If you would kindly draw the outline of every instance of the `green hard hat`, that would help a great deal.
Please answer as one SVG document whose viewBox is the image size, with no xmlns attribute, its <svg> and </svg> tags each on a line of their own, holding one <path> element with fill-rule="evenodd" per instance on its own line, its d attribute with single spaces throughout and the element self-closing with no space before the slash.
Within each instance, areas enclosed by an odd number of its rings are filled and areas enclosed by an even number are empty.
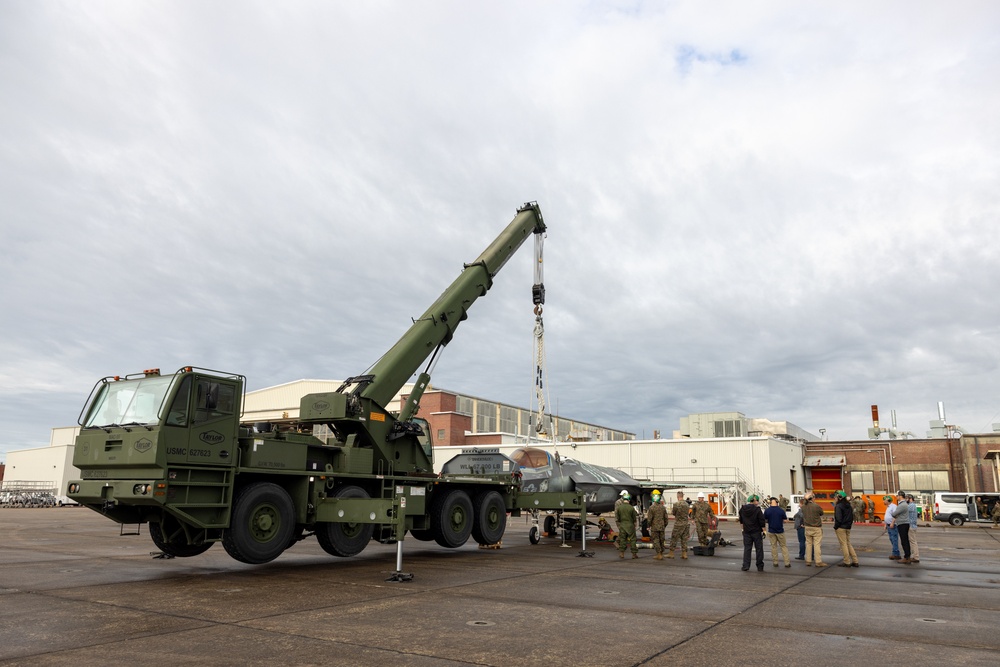
<svg viewBox="0 0 1000 667">
<path fill-rule="evenodd" d="M 747 498 L 747 502 L 759 501 L 760 499 L 758 495 L 754 494 L 752 495 L 751 495 Z"/>
</svg>

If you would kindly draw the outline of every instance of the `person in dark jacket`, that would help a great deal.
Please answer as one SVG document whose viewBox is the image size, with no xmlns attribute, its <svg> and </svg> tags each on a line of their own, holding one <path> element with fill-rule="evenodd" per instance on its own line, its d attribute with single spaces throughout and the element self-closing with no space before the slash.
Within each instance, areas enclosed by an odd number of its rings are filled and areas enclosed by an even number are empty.
<svg viewBox="0 0 1000 667">
<path fill-rule="evenodd" d="M 843 562 L 838 566 L 843 567 L 859 567 L 858 557 L 851 543 L 851 530 L 856 514 L 844 491 L 835 492 L 836 502 L 834 516 L 834 528 L 843 556 Z"/>
<path fill-rule="evenodd" d="M 763 512 L 767 525 L 767 532 L 769 539 L 773 566 L 778 567 L 779 556 L 783 556 L 785 567 L 791 567 L 784 529 L 784 523 L 787 519 L 787 514 L 779 505 L 777 499 L 771 498 L 769 507 Z"/>
<path fill-rule="evenodd" d="M 766 522 L 763 512 L 759 506 L 759 497 L 755 495 L 750 495 L 747 503 L 739 510 L 738 517 L 739 522 L 742 526 L 744 549 L 742 570 L 747 572 L 750 568 L 752 548 L 756 548 L 756 563 L 758 571 L 763 571 L 764 567 L 763 552 L 763 532 L 766 526 Z"/>
</svg>

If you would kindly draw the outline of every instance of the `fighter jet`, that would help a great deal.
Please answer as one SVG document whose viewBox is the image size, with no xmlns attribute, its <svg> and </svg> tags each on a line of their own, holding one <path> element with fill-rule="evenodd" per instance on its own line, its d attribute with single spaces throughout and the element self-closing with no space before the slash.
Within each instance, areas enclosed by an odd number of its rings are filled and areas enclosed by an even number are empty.
<svg viewBox="0 0 1000 667">
<path fill-rule="evenodd" d="M 522 490 L 526 492 L 563 492 L 579 490 L 584 493 L 587 511 L 596 514 L 612 511 L 621 491 L 626 490 L 634 497 L 640 497 L 643 492 L 641 484 L 620 470 L 589 464 L 533 447 L 515 449 L 509 456 L 519 465 L 522 476 Z"/>
</svg>

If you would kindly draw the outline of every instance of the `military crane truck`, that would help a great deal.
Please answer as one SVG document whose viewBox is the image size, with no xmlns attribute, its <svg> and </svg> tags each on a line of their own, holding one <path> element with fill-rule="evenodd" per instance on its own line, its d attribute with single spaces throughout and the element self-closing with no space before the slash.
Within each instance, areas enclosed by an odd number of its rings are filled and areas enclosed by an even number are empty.
<svg viewBox="0 0 1000 667">
<path fill-rule="evenodd" d="M 415 415 L 438 353 L 448 344 L 471 305 L 491 288 L 494 277 L 530 234 L 543 235 L 546 229 L 538 203 L 530 202 L 519 208 L 513 220 L 474 262 L 465 265 L 460 275 L 390 349 L 364 374 L 348 378 L 336 391 L 303 396 L 297 420 L 253 424 L 241 423 L 245 376 L 190 366 L 167 375 L 154 368 L 134 375 L 106 377 L 96 383 L 80 414 L 73 464 L 82 471 L 82 479 L 68 481 L 67 496 L 118 523 L 124 535 L 127 526 L 145 524 L 156 547 L 169 557 L 193 557 L 220 542 L 234 560 L 254 564 L 270 562 L 299 540 L 314 534 L 322 548 L 332 556 L 347 557 L 360 553 L 373 538 L 387 544 L 401 541 L 407 531 L 415 538 L 455 549 L 472 537 L 481 544 L 496 544 L 504 533 L 509 510 L 518 515 L 519 474 L 507 464 L 472 475 L 434 475 L 426 423 Z M 399 414 L 388 412 L 386 405 L 427 360 Z M 543 299 L 544 287 L 533 286 L 533 299 Z"/>
</svg>

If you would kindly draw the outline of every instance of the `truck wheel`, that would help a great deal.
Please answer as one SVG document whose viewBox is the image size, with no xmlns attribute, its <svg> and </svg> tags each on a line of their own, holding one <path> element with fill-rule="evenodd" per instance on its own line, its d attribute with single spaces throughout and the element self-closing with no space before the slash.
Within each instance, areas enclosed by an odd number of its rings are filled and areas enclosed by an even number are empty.
<svg viewBox="0 0 1000 667">
<path fill-rule="evenodd" d="M 442 494 L 434 499 L 431 508 L 431 530 L 437 543 L 441 546 L 449 548 L 458 548 L 467 542 L 472 530 L 473 522 L 473 506 L 468 494 L 464 491 L 456 489 Z"/>
<path fill-rule="evenodd" d="M 949 521 L 950 525 L 955 526 L 962 526 L 964 523 L 964 517 L 958 514 L 954 514 L 950 516 Z"/>
<path fill-rule="evenodd" d="M 540 542 L 538 527 L 533 525 L 529 531 L 529 541 L 532 545 L 536 545 Z"/>
<path fill-rule="evenodd" d="M 413 529 L 409 531 L 411 536 L 415 539 L 421 541 L 432 541 L 434 537 L 430 529 Z"/>
<path fill-rule="evenodd" d="M 257 482 L 240 489 L 235 499 L 230 529 L 223 531 L 222 543 L 227 552 L 236 560 L 251 564 L 265 563 L 275 559 L 290 545 L 295 529 L 294 505 L 287 492 L 277 484 L 266 482 Z"/>
<path fill-rule="evenodd" d="M 160 522 L 152 522 L 148 524 L 150 537 L 157 548 L 165 554 L 176 557 L 192 557 L 202 554 L 212 546 L 214 542 L 208 542 L 197 545 L 190 545 L 185 543 L 186 537 L 178 522 L 169 515 L 165 515 Z M 166 541 L 165 532 L 169 535 L 171 542 Z"/>
<path fill-rule="evenodd" d="M 487 545 L 496 544 L 501 540 L 506 528 L 507 514 L 503 498 L 499 492 L 492 490 L 477 494 L 473 502 L 474 518 L 472 530 L 472 536 L 478 544 Z"/>
<path fill-rule="evenodd" d="M 556 525 L 556 518 L 551 515 L 547 515 L 544 519 L 543 525 L 545 534 L 550 537 L 555 536 L 557 531 Z"/>
<path fill-rule="evenodd" d="M 350 557 L 358 554 L 367 546 L 372 537 L 374 524 L 351 523 L 341 522 L 323 522 L 317 524 L 316 533 L 317 540 L 323 549 L 329 554 L 340 557 Z M 332 495 L 337 498 L 362 498 L 367 499 L 371 496 L 361 487 L 351 485 L 339 487 Z"/>
</svg>

